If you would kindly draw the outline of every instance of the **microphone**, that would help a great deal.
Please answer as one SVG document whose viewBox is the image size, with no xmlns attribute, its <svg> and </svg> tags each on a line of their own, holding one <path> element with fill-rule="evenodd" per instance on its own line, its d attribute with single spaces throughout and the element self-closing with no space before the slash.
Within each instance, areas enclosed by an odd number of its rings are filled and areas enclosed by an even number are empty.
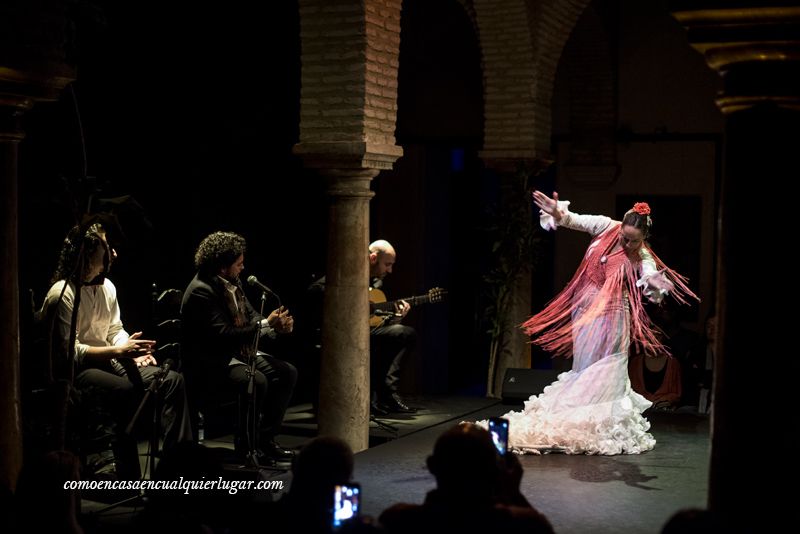
<svg viewBox="0 0 800 534">
<path fill-rule="evenodd" d="M 166 377 L 168 373 L 175 364 L 175 361 L 171 358 L 167 358 L 162 364 L 154 376 L 154 379 L 151 383 L 148 392 L 157 392 L 159 387 Z M 144 403 L 145 397 L 136 414 L 126 430 L 129 435 L 132 430 L 133 423 L 136 419 Z"/>
<path fill-rule="evenodd" d="M 268 287 L 257 279 L 255 275 L 250 275 L 247 279 L 248 285 L 261 289 L 263 293 L 268 293 L 274 296 L 278 302 L 278 306 L 282 306 L 281 300 L 279 296 L 273 291 Z M 265 297 L 262 293 L 262 299 L 266 300 Z"/>
<path fill-rule="evenodd" d="M 265 285 L 259 281 L 255 275 L 250 275 L 247 279 L 248 284 L 252 286 L 260 289 L 263 291 L 273 294 L 276 294 L 272 290 Z"/>
<path fill-rule="evenodd" d="M 168 358 L 162 363 L 161 368 L 161 372 L 165 374 L 167 374 L 175 364 L 175 362 L 172 358 Z"/>
<path fill-rule="evenodd" d="M 158 374 L 161 379 L 165 378 L 168 373 L 175 364 L 175 361 L 171 358 L 167 358 L 162 364 Z"/>
</svg>

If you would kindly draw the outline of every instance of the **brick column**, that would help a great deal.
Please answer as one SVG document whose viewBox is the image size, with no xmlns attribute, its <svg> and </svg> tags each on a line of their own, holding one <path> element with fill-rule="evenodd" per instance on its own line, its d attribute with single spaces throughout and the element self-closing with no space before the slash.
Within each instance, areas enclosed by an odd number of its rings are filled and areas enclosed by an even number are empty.
<svg viewBox="0 0 800 534">
<path fill-rule="evenodd" d="M 737 8 L 720 7 L 720 2 L 682 2 L 673 7 L 673 16 L 687 28 L 689 41 L 723 79 L 723 89 L 716 102 L 725 115 L 725 172 L 721 186 L 718 259 L 717 346 L 714 374 L 711 463 L 709 483 L 709 507 L 734 532 L 762 531 L 766 524 L 789 524 L 792 507 L 786 501 L 789 493 L 777 489 L 776 480 L 796 475 L 798 462 L 792 441 L 781 438 L 794 428 L 797 385 L 795 346 L 796 316 L 793 296 L 781 287 L 786 273 L 794 269 L 778 259 L 796 246 L 795 200 L 785 194 L 800 178 L 800 85 L 796 80 L 800 65 L 800 6 L 767 8 L 755 1 L 738 3 Z"/>
<path fill-rule="evenodd" d="M 368 265 L 370 180 L 382 169 L 391 169 L 394 161 L 402 155 L 402 149 L 394 144 L 400 28 L 400 0 L 345 0 L 332 4 L 324 0 L 300 0 L 302 71 L 300 142 L 293 148 L 307 167 L 316 169 L 327 182 L 329 197 L 327 280 L 323 309 L 319 420 L 319 434 L 342 437 L 357 452 L 369 446 L 369 342 Z"/>
</svg>

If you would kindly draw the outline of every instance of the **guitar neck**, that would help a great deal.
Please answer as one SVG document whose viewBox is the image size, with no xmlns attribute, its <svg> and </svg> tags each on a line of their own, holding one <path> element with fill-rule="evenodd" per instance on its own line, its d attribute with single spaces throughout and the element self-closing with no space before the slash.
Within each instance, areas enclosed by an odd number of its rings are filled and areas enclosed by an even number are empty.
<svg viewBox="0 0 800 534">
<path fill-rule="evenodd" d="M 430 302 L 430 296 L 426 294 L 426 295 L 415 296 L 391 301 L 372 303 L 370 305 L 372 311 L 390 311 L 394 310 L 396 305 L 401 301 L 404 301 L 413 306 Z"/>
<path fill-rule="evenodd" d="M 409 297 L 400 299 L 393 301 L 393 303 L 397 303 L 401 301 L 404 301 L 412 305 L 424 304 L 430 302 L 430 296 L 426 294 L 427 295 L 422 295 Z"/>
</svg>

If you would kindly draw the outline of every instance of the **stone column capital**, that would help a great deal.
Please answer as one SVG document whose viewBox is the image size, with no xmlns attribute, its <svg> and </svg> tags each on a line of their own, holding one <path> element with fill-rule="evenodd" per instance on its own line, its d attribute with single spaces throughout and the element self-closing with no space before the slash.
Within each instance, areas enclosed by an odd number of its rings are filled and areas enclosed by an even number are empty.
<svg viewBox="0 0 800 534">
<path fill-rule="evenodd" d="M 401 146 L 371 143 L 364 141 L 335 141 L 333 142 L 299 142 L 293 148 L 293 153 L 302 158 L 306 167 L 320 169 L 361 169 L 378 171 L 392 169 L 394 162 L 404 154 Z"/>
<path fill-rule="evenodd" d="M 371 199 L 375 195 L 370 186 L 371 180 L 380 172 L 374 169 L 328 168 L 321 168 L 317 171 L 326 180 L 327 186 L 327 192 L 331 197 L 344 198 L 363 198 L 367 200 Z"/>
<path fill-rule="evenodd" d="M 749 2 L 740 2 L 735 6 L 724 6 L 721 2 L 710 0 L 672 2 L 672 16 L 686 28 L 689 43 L 702 54 L 708 65 L 720 75 L 723 81 L 723 88 L 716 102 L 722 112 L 728 114 L 768 102 L 783 108 L 800 110 L 800 83 L 795 81 L 796 73 L 800 67 L 800 6 L 784 6 L 764 7 L 756 0 Z"/>
<path fill-rule="evenodd" d="M 37 101 L 56 101 L 64 87 L 71 82 L 73 78 L 69 76 L 69 69 L 57 69 L 48 74 L 31 71 L 25 71 L 10 67 L 0 65 L 0 142 L 18 142 L 24 138 L 24 133 L 19 124 L 19 117 L 34 106 Z"/>
<path fill-rule="evenodd" d="M 38 66 L 37 70 L 23 70 L 7 66 L 0 65 L 0 105 L 13 105 L 24 111 L 31 108 L 36 101 L 54 101 L 59 99 L 61 91 L 74 79 L 74 72 L 69 68 L 64 66 L 52 65 L 46 71 L 41 71 L 42 66 Z"/>
</svg>

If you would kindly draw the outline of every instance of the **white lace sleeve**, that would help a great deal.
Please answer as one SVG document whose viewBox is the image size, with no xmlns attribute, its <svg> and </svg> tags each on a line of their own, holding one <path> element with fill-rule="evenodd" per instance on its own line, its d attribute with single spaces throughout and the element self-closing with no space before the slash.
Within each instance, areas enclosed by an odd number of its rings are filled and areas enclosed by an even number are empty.
<svg viewBox="0 0 800 534">
<path fill-rule="evenodd" d="M 609 217 L 596 215 L 583 215 L 575 213 L 569 211 L 569 207 L 570 201 L 558 201 L 559 210 L 563 213 L 561 220 L 557 221 L 550 215 L 540 209 L 540 224 L 543 229 L 550 231 L 554 230 L 558 227 L 563 227 L 575 230 L 583 231 L 595 236 L 606 230 L 613 221 Z"/>
<path fill-rule="evenodd" d="M 597 236 L 604 231 L 613 223 L 612 219 L 606 216 L 598 215 L 585 215 L 569 212 L 567 212 L 557 224 L 560 226 L 574 230 L 586 232 L 593 236 Z"/>
<path fill-rule="evenodd" d="M 544 229 L 548 231 L 552 231 L 556 229 L 562 223 L 557 223 L 552 215 L 547 214 L 547 213 L 540 209 L 540 226 Z M 569 212 L 568 207 L 571 201 L 558 201 L 558 209 L 564 213 L 565 215 Z"/>
<path fill-rule="evenodd" d="M 645 247 L 640 247 L 641 267 L 641 275 L 635 286 L 643 288 L 641 293 L 653 303 L 660 303 L 668 292 L 668 289 L 659 289 L 651 286 L 649 282 L 655 277 L 663 277 L 663 274 L 658 272 L 655 261 L 650 253 Z"/>
</svg>

